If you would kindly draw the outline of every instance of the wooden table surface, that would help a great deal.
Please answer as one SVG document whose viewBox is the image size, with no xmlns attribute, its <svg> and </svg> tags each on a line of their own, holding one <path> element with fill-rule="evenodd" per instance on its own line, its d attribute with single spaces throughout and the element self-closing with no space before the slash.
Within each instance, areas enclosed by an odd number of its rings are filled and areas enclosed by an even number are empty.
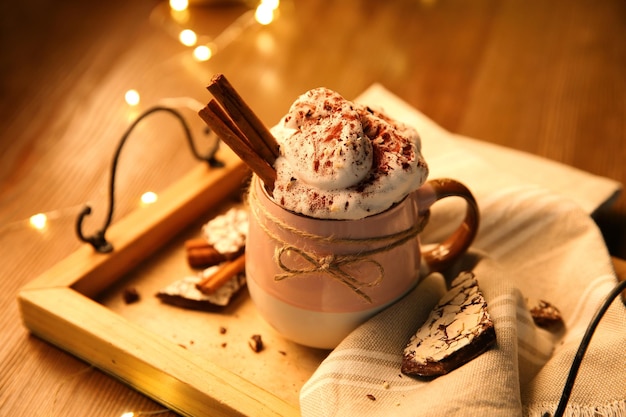
<svg viewBox="0 0 626 417">
<path fill-rule="evenodd" d="M 96 230 L 104 219 L 108 174 L 114 149 L 125 129 L 140 112 L 167 99 L 187 97 L 204 103 L 210 97 L 204 87 L 215 72 L 225 73 L 267 125 L 276 122 L 296 96 L 312 87 L 326 86 L 352 98 L 377 81 L 450 131 L 535 154 L 626 183 L 626 3 L 619 0 L 587 1 L 583 0 L 525 1 L 474 0 L 282 2 L 277 20 L 265 27 L 253 22 L 251 3 L 194 3 L 187 12 L 172 13 L 167 3 L 154 0 L 87 2 L 75 0 L 61 2 L 28 0 L 0 4 L 0 316 L 0 416 L 120 416 L 125 412 L 155 412 L 163 407 L 72 356 L 29 334 L 22 324 L 15 297 L 22 286 L 80 247 L 73 228 L 77 212 L 89 201 L 95 209 L 85 228 Z M 124 150 L 118 175 L 116 219 L 135 209 L 142 191 L 162 190 L 197 164 L 184 143 L 179 125 L 167 116 L 155 116 L 139 126 Z M 619 272 L 625 274 L 626 242 L 626 201 L 623 197 L 596 217 Z M 201 43 L 212 41 L 216 49 L 211 59 L 201 63 L 192 57 L 193 49 L 178 42 L 178 33 L 186 27 L 195 30 Z M 33 228 L 28 221 L 36 213 L 46 213 L 49 221 L 42 230 Z M 125 91 L 136 88 L 142 100 L 135 108 L 124 102 Z M 203 125 L 191 110 L 186 114 L 196 137 L 201 137 Z M 161 415 L 175 415 L 165 409 Z"/>
</svg>

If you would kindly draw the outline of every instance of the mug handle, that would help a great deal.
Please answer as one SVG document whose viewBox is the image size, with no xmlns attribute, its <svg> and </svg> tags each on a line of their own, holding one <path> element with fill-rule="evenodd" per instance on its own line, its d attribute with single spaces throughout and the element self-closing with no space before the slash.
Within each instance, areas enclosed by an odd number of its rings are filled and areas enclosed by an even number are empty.
<svg viewBox="0 0 626 417">
<path fill-rule="evenodd" d="M 447 197 L 461 197 L 467 202 L 465 217 L 459 227 L 445 240 L 432 248 L 422 252 L 422 257 L 429 267 L 430 272 L 439 272 L 451 265 L 460 256 L 465 253 L 473 241 L 478 231 L 480 216 L 478 205 L 470 190 L 463 184 L 455 180 L 447 178 L 442 178 L 428 181 L 414 193 L 418 204 L 419 216 L 428 215 L 431 205 L 440 200 Z"/>
</svg>

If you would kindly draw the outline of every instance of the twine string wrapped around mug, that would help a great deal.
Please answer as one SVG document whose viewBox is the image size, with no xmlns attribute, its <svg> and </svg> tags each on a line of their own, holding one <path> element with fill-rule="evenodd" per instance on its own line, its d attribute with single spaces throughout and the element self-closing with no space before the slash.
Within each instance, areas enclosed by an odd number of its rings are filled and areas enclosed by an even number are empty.
<svg viewBox="0 0 626 417">
<path fill-rule="evenodd" d="M 298 276 L 315 273 L 323 273 L 345 285 L 370 304 L 371 299 L 361 288 L 376 286 L 384 279 L 385 272 L 383 266 L 373 258 L 374 255 L 389 251 L 404 244 L 418 235 L 424 228 L 428 222 L 430 211 L 427 211 L 419 217 L 419 221 L 410 227 L 399 232 L 386 235 L 366 238 L 342 238 L 331 235 L 323 236 L 307 232 L 287 224 L 270 213 L 263 205 L 258 202 L 258 197 L 254 191 L 248 192 L 250 211 L 255 217 L 260 227 L 270 238 L 278 243 L 275 253 L 274 259 L 280 269 L 285 272 L 275 275 L 274 280 L 280 281 Z M 361 245 L 382 243 L 382 246 L 367 250 L 348 254 L 320 254 L 293 246 L 272 231 L 260 217 L 262 216 L 270 224 L 281 230 L 298 237 L 310 240 L 316 243 Z M 366 282 L 362 281 L 346 270 L 347 267 L 370 264 L 375 268 L 375 279 Z M 307 264 L 302 267 L 290 267 L 286 263 L 283 257 L 294 253 Z"/>
</svg>

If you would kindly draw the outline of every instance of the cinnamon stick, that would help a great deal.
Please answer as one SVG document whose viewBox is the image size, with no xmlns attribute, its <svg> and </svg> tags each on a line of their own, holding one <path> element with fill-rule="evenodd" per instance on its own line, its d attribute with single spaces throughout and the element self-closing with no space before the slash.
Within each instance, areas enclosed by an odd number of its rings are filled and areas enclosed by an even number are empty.
<svg viewBox="0 0 626 417">
<path fill-rule="evenodd" d="M 216 265 L 225 261 L 227 257 L 218 251 L 205 239 L 201 238 L 186 240 L 185 244 L 187 259 L 189 266 L 195 269 L 205 269 L 211 266 Z"/>
<path fill-rule="evenodd" d="M 256 150 L 252 144 L 250 140 L 240 129 L 215 99 L 211 99 L 207 105 L 207 106 L 224 124 L 229 130 L 233 133 L 242 141 L 248 144 L 258 155 L 262 157 Z M 264 159 L 267 163 L 267 159 L 261 158 Z"/>
<path fill-rule="evenodd" d="M 184 242 L 184 246 L 186 250 L 191 250 L 199 248 L 205 248 L 211 245 L 208 242 L 206 238 L 198 237 L 200 238 L 195 238 L 189 239 Z"/>
<path fill-rule="evenodd" d="M 245 270 L 245 253 L 233 260 L 225 263 L 213 274 L 205 278 L 200 282 L 196 284 L 196 288 L 203 293 L 209 295 L 213 293 L 223 285 L 238 274 Z"/>
<path fill-rule="evenodd" d="M 272 166 L 279 153 L 279 146 L 274 137 L 234 88 L 223 74 L 215 74 L 207 88 L 219 103 L 223 106 L 226 111 L 250 142 L 253 149 Z"/>
<path fill-rule="evenodd" d="M 199 115 L 210 128 L 215 131 L 218 136 L 259 176 L 269 190 L 273 190 L 276 177 L 276 173 L 272 166 L 255 152 L 250 145 L 248 141 L 241 137 L 240 134 L 229 125 L 228 118 L 213 99 L 208 105 L 199 111 Z"/>
</svg>

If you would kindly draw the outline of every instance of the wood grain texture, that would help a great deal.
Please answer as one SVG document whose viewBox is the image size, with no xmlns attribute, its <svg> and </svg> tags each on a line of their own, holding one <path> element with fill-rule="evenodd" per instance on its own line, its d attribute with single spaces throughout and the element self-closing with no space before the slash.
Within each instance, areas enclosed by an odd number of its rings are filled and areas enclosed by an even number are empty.
<svg viewBox="0 0 626 417">
<path fill-rule="evenodd" d="M 74 234 L 74 219 L 83 204 L 91 201 L 95 212 L 86 227 L 97 228 L 106 211 L 106 190 L 110 161 L 121 134 L 139 112 L 167 97 L 190 97 L 204 103 L 211 97 L 204 88 L 214 73 L 224 73 L 266 124 L 275 123 L 295 97 L 308 89 L 324 85 L 352 98 L 377 81 L 449 130 L 559 161 L 626 183 L 626 49 L 625 2 L 617 0 L 594 2 L 583 0 L 528 1 L 460 0 L 337 1 L 282 2 L 280 18 L 271 26 L 245 26 L 206 63 L 195 62 L 175 37 L 182 27 L 192 27 L 203 39 L 214 38 L 249 10 L 245 4 L 195 5 L 184 24 L 174 20 L 164 1 L 150 0 L 97 2 L 30 0 L 0 3 L 0 286 L 0 415 L 23 416 L 119 416 L 126 411 L 156 411 L 162 407 L 100 371 L 28 334 L 20 321 L 16 298 L 19 289 L 81 246 Z M 115 222 L 137 208 L 137 198 L 146 190 L 162 191 L 198 165 L 184 145 L 179 125 L 166 116 L 156 116 L 138 127 L 122 157 Z M 612 256 L 626 259 L 626 200 L 622 196 L 613 207 L 597 218 Z M 183 109 L 202 148 L 208 146 L 202 135 L 203 123 L 191 110 Z M 28 227 L 28 217 L 40 211 L 50 215 L 47 227 L 41 232 Z M 123 103 L 123 93 L 133 87 L 143 95 L 140 107 L 131 110 Z"/>
</svg>

